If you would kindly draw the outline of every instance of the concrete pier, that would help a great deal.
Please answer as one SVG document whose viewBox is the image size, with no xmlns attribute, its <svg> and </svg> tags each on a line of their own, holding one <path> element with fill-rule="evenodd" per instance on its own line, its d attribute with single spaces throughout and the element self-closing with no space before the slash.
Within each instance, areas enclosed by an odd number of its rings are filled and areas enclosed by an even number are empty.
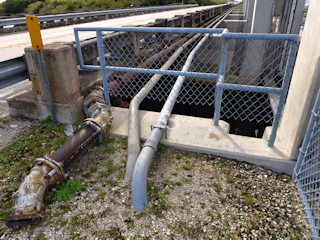
<svg viewBox="0 0 320 240">
<path fill-rule="evenodd" d="M 316 0 L 311 0 L 307 17 L 301 40 L 289 91 L 280 126 L 278 132 L 275 146 L 278 146 L 283 143 L 288 150 L 290 158 L 297 158 L 298 154 L 298 149 L 304 136 L 311 113 L 312 108 L 319 88 L 320 88 L 320 44 L 319 46 L 320 30 L 319 26 L 320 18 L 319 10 L 320 8 L 320 1 Z"/>
</svg>

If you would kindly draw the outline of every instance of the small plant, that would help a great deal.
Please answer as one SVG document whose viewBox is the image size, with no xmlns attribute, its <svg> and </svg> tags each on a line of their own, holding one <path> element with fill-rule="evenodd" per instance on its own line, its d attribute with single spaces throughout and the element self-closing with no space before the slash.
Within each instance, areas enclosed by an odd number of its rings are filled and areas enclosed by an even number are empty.
<svg viewBox="0 0 320 240">
<path fill-rule="evenodd" d="M 106 144 L 115 142 L 116 138 L 114 137 L 110 138 L 108 138 L 102 143 Z"/>
<path fill-rule="evenodd" d="M 75 122 L 74 123 L 73 125 L 77 127 L 80 126 L 83 121 L 79 120 Z"/>
<path fill-rule="evenodd" d="M 181 186 L 183 184 L 180 182 L 176 182 L 177 187 L 178 186 Z"/>
<path fill-rule="evenodd" d="M 168 147 L 164 146 L 160 147 L 157 149 L 160 151 L 164 151 L 168 150 Z"/>
<path fill-rule="evenodd" d="M 105 152 L 110 153 L 114 153 L 116 149 L 114 146 L 108 146 L 105 148 Z"/>
<path fill-rule="evenodd" d="M 0 118 L 0 122 L 4 123 L 8 123 L 11 121 L 7 118 L 9 117 L 3 117 L 5 118 Z"/>
<path fill-rule="evenodd" d="M 249 194 L 248 198 L 245 199 L 245 203 L 249 205 L 253 205 L 254 201 L 253 203 L 253 198 L 251 194 Z"/>
<path fill-rule="evenodd" d="M 183 167 L 185 170 L 191 170 L 191 166 L 190 166 L 186 164 L 184 164 Z"/>
<path fill-rule="evenodd" d="M 175 157 L 177 158 L 175 159 L 181 159 L 182 157 L 182 155 L 178 153 L 177 153 Z"/>
<path fill-rule="evenodd" d="M 79 179 L 75 179 L 77 180 L 70 180 L 66 182 L 64 182 L 62 186 L 58 188 L 58 190 L 54 193 L 53 198 L 58 201 L 67 200 L 76 195 L 76 194 L 86 188 L 85 187 L 82 183 L 81 183 Z"/>
</svg>

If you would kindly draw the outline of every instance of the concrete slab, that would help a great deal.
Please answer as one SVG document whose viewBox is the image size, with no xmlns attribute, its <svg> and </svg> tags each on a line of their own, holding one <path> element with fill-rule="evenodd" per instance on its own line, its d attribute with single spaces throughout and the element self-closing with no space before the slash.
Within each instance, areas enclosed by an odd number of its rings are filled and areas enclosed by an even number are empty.
<svg viewBox="0 0 320 240">
<path fill-rule="evenodd" d="M 169 127 L 167 134 L 167 140 L 163 134 L 161 143 L 167 146 L 195 152 L 206 153 L 238 160 L 262 166 L 280 173 L 292 174 L 296 161 L 289 159 L 284 147 L 275 147 L 269 148 L 267 145 L 267 140 L 247 137 L 229 134 L 229 124 L 223 121 L 219 121 L 219 126 L 214 127 L 212 119 L 207 119 L 173 114 L 170 118 Z M 114 119 L 110 129 L 110 133 L 123 136 L 128 136 L 128 125 L 129 111 L 128 109 L 113 107 L 112 112 Z M 155 123 L 158 117 L 159 113 L 155 112 L 145 111 L 140 111 L 140 123 L 141 139 L 146 140 L 151 132 L 150 125 Z"/>
</svg>

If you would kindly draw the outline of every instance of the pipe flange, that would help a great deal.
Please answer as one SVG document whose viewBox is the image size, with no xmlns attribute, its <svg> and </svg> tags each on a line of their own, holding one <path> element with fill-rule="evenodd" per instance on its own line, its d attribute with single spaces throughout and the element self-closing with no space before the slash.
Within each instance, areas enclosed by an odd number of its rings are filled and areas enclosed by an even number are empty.
<svg viewBox="0 0 320 240">
<path fill-rule="evenodd" d="M 83 128 L 89 125 L 91 127 L 98 132 L 99 141 L 102 142 L 106 135 L 106 134 L 101 125 L 92 118 L 86 118 L 83 123 L 82 125 L 81 123 L 81 128 Z"/>
<path fill-rule="evenodd" d="M 58 162 L 54 160 L 47 156 L 42 158 L 37 158 L 37 159 L 33 161 L 32 166 L 36 165 L 38 163 L 43 163 L 54 169 L 60 176 L 63 180 L 66 180 L 66 175 L 62 167 Z"/>
</svg>

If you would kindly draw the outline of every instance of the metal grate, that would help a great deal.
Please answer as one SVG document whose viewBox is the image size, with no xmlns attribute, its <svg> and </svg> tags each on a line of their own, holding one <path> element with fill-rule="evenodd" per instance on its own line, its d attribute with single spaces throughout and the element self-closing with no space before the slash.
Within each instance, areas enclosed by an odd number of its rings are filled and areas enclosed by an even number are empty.
<svg viewBox="0 0 320 240">
<path fill-rule="evenodd" d="M 295 168 L 293 178 L 295 181 L 301 197 L 308 220 L 314 239 L 319 239 L 320 221 L 320 151 L 320 92 L 319 90 L 317 99 L 310 119 L 309 124 L 304 140 L 303 144 L 300 150 L 301 151 Z"/>
<path fill-rule="evenodd" d="M 191 105 L 199 105 L 211 107 L 214 112 L 215 126 L 220 118 L 227 119 L 231 118 L 237 120 L 262 122 L 276 126 L 268 146 L 273 146 L 277 126 L 279 122 L 290 78 L 295 55 L 297 36 L 289 35 L 263 34 L 239 34 L 229 33 L 224 29 L 155 28 L 107 28 L 101 29 L 75 28 L 75 34 L 80 64 L 82 68 L 101 70 L 105 85 L 108 85 L 110 96 L 114 96 L 131 99 L 145 86 L 154 74 L 163 74 L 146 98 L 163 103 L 167 98 L 179 74 L 186 77 L 176 103 Z M 96 31 L 97 35 L 100 60 L 100 66 L 90 66 L 83 64 L 80 44 L 78 35 L 80 31 Z M 199 48 L 191 61 L 188 71 L 182 71 L 190 53 L 206 34 L 210 36 Z M 166 70 L 161 68 L 174 54 L 179 48 L 183 49 L 181 53 Z"/>
</svg>

